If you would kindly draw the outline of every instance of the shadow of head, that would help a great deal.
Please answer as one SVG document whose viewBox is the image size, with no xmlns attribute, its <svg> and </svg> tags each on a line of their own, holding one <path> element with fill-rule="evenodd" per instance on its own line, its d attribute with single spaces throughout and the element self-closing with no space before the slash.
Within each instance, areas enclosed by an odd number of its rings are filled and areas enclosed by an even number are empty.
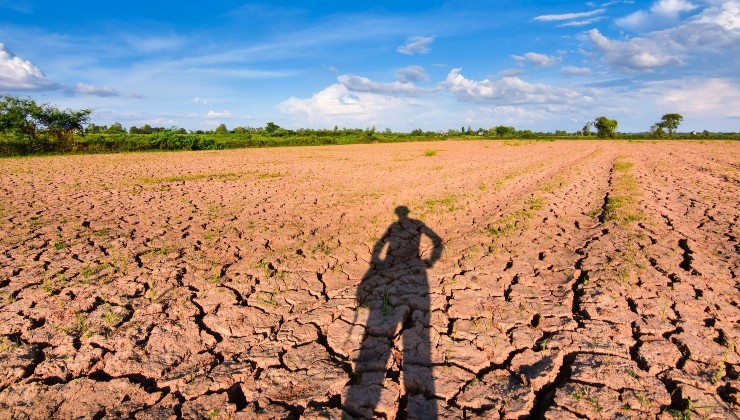
<svg viewBox="0 0 740 420">
<path fill-rule="evenodd" d="M 403 219 L 407 218 L 410 211 L 407 206 L 397 206 L 394 211 L 396 215 L 397 215 L 399 219 Z"/>
</svg>

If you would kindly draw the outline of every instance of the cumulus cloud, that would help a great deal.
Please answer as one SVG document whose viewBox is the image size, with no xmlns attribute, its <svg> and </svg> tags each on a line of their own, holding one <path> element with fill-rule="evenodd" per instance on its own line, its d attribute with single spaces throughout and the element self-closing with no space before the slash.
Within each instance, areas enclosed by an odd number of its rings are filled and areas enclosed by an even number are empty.
<svg viewBox="0 0 740 420">
<path fill-rule="evenodd" d="M 650 10 L 656 14 L 673 16 L 677 15 L 682 12 L 688 12 L 694 10 L 698 8 L 698 6 L 693 4 L 689 1 L 683 0 L 660 0 L 653 4 Z"/>
<path fill-rule="evenodd" d="M 652 4 L 649 10 L 640 10 L 621 18 L 614 20 L 618 25 L 624 27 L 637 30 L 666 24 L 678 21 L 680 13 L 689 12 L 698 9 L 698 6 L 686 0 L 660 0 Z"/>
<path fill-rule="evenodd" d="M 367 78 L 353 75 L 342 75 L 337 78 L 338 82 L 349 90 L 356 92 L 364 92 L 382 94 L 409 95 L 418 95 L 429 90 L 421 87 L 409 82 L 396 81 L 388 83 L 378 82 L 374 82 Z"/>
<path fill-rule="evenodd" d="M 710 78 L 704 79 L 675 80 L 652 82 L 647 83 L 643 90 L 650 92 L 660 92 L 658 102 L 665 109 L 673 109 L 688 116 L 708 118 L 740 118 L 740 88 L 732 80 L 724 78 Z"/>
<path fill-rule="evenodd" d="M 718 7 L 712 7 L 705 10 L 697 19 L 697 23 L 706 23 L 716 25 L 727 31 L 732 31 L 740 28 L 740 2 L 736 1 L 729 1 Z"/>
<path fill-rule="evenodd" d="M 99 96 L 100 97 L 104 97 L 121 96 L 120 92 L 119 92 L 112 88 L 108 87 L 100 87 L 80 82 L 75 85 L 74 91 L 79 94 Z"/>
<path fill-rule="evenodd" d="M 603 60 L 623 72 L 629 72 L 649 70 L 668 66 L 672 66 L 684 64 L 680 55 L 672 54 L 665 50 L 653 40 L 646 38 L 633 38 L 627 41 L 620 41 L 610 40 L 599 32 L 598 29 L 593 29 L 588 32 L 588 36 L 594 44 L 603 54 Z"/>
<path fill-rule="evenodd" d="M 534 20 L 539 21 L 547 22 L 552 21 L 559 21 L 577 19 L 585 18 L 601 14 L 606 10 L 602 8 L 591 11 L 574 13 L 554 14 L 541 15 L 534 18 Z"/>
<path fill-rule="evenodd" d="M 227 110 L 222 111 L 224 112 L 219 112 L 211 110 L 207 113 L 207 118 L 213 119 L 216 118 L 225 118 L 227 119 L 232 118 L 232 114 Z"/>
<path fill-rule="evenodd" d="M 11 91 L 32 90 L 41 90 L 55 89 L 60 86 L 47 78 L 40 69 L 29 61 L 16 56 L 5 47 L 3 43 L 0 43 L 0 88 Z"/>
<path fill-rule="evenodd" d="M 395 73 L 399 80 L 403 82 L 428 81 L 429 79 L 428 75 L 423 67 L 416 65 L 412 65 L 414 66 L 409 66 L 398 69 Z"/>
<path fill-rule="evenodd" d="M 648 32 L 641 36 L 622 41 L 609 40 L 595 29 L 587 33 L 594 45 L 603 53 L 603 61 L 623 72 L 650 71 L 662 67 L 687 64 L 700 60 L 706 61 L 710 54 L 726 57 L 736 56 L 740 46 L 740 8 L 740 2 L 732 0 L 717 6 L 708 7 L 685 21 L 663 30 Z M 737 69 L 733 69 L 734 62 L 730 61 L 724 66 L 720 67 L 717 71 L 733 72 L 737 73 Z M 691 7 L 682 3 L 665 10 L 680 10 Z"/>
<path fill-rule="evenodd" d="M 407 39 L 406 43 L 398 47 L 397 51 L 402 54 L 408 55 L 421 54 L 425 54 L 431 51 L 430 45 L 434 41 L 434 37 L 422 36 L 415 36 Z"/>
<path fill-rule="evenodd" d="M 544 54 L 529 52 L 522 56 L 512 55 L 512 58 L 520 62 L 528 61 L 539 67 L 545 67 L 552 66 L 556 64 L 560 61 L 561 57 L 549 56 Z"/>
<path fill-rule="evenodd" d="M 563 66 L 561 69 L 562 72 L 569 75 L 588 75 L 592 73 L 591 69 L 587 67 L 567 66 Z"/>
<path fill-rule="evenodd" d="M 321 91 L 308 98 L 303 99 L 292 97 L 280 103 L 278 108 L 283 112 L 303 116 L 311 124 L 334 125 L 340 123 L 353 125 L 383 122 L 384 118 L 390 118 L 391 113 L 398 113 L 418 103 L 416 99 L 407 97 L 379 94 L 371 92 L 353 92 L 345 84 L 337 83 L 329 86 Z"/>
<path fill-rule="evenodd" d="M 499 80 L 487 80 L 477 81 L 465 78 L 460 72 L 461 68 L 456 68 L 449 73 L 444 84 L 449 91 L 456 95 L 459 100 L 480 102 L 485 101 L 495 102 L 501 105 L 528 104 L 545 104 L 549 103 L 558 104 L 576 101 L 583 103 L 591 101 L 595 95 L 596 90 L 582 88 L 578 89 L 552 86 L 541 84 L 531 84 L 517 77 L 505 77 Z"/>
</svg>

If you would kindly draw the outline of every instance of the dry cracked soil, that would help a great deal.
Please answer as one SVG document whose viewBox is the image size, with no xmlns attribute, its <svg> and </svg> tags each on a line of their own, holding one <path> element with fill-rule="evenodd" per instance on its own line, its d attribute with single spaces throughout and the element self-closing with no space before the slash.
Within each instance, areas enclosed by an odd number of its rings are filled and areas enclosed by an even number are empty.
<svg viewBox="0 0 740 420">
<path fill-rule="evenodd" d="M 738 218 L 740 214 L 740 142 L 551 142 L 449 141 L 432 143 L 2 159 L 0 167 L 0 418 L 486 418 L 738 418 L 740 341 Z"/>
</svg>

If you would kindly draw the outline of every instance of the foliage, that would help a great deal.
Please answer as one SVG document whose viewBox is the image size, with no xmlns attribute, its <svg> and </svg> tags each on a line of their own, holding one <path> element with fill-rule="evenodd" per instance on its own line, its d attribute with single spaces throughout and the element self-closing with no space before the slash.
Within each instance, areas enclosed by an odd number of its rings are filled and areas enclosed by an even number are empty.
<svg viewBox="0 0 740 420">
<path fill-rule="evenodd" d="M 516 131 L 514 127 L 501 125 L 499 126 L 494 127 L 495 134 L 500 137 L 512 137 Z"/>
<path fill-rule="evenodd" d="M 88 109 L 78 110 L 62 110 L 50 104 L 39 104 L 30 98 L 26 99 L 6 95 L 0 97 L 0 133 L 11 133 L 26 148 L 27 152 L 50 151 L 69 151 L 75 148 L 75 132 L 82 130 L 84 124 L 88 122 L 92 111 Z"/>
<path fill-rule="evenodd" d="M 650 133 L 651 131 L 653 137 L 656 138 L 662 138 L 665 134 L 664 130 L 664 126 L 662 122 L 659 122 L 650 127 Z"/>
<path fill-rule="evenodd" d="M 590 128 L 590 127 L 592 124 L 592 122 L 587 122 L 584 126 L 582 130 L 583 137 L 584 136 L 589 136 L 592 134 Z"/>
<path fill-rule="evenodd" d="M 667 129 L 669 133 L 669 137 L 673 138 L 673 133 L 675 129 L 676 129 L 683 119 L 683 116 L 677 113 L 671 113 L 667 114 L 664 114 L 661 118 L 660 124 Z"/>
<path fill-rule="evenodd" d="M 215 134 L 228 134 L 228 130 L 225 124 L 220 124 L 215 130 Z"/>
<path fill-rule="evenodd" d="M 616 138 L 616 133 L 615 131 L 619 122 L 608 118 L 604 116 L 599 116 L 601 117 L 596 118 L 593 124 L 597 131 L 597 136 L 600 138 Z"/>
</svg>

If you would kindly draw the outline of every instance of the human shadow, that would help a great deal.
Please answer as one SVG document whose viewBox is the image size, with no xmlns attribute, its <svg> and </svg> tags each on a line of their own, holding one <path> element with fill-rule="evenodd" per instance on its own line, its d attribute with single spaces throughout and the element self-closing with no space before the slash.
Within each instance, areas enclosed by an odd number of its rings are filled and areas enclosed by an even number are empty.
<svg viewBox="0 0 740 420">
<path fill-rule="evenodd" d="M 390 225 L 381 238 L 374 244 L 370 267 L 363 277 L 356 293 L 359 313 L 364 308 L 370 309 L 358 356 L 354 359 L 355 375 L 354 381 L 345 394 L 344 407 L 351 414 L 368 418 L 375 416 L 375 412 L 394 415 L 399 403 L 398 396 L 402 385 L 410 395 L 425 396 L 422 410 L 407 413 L 410 418 L 437 418 L 437 412 L 432 371 L 430 332 L 430 289 L 426 270 L 442 257 L 443 241 L 437 234 L 422 222 L 408 217 L 409 209 L 405 206 L 399 206 L 395 210 L 398 220 Z M 421 250 L 422 234 L 431 239 L 432 248 Z M 397 343 L 400 337 L 403 343 L 402 355 L 398 355 Z"/>
</svg>

